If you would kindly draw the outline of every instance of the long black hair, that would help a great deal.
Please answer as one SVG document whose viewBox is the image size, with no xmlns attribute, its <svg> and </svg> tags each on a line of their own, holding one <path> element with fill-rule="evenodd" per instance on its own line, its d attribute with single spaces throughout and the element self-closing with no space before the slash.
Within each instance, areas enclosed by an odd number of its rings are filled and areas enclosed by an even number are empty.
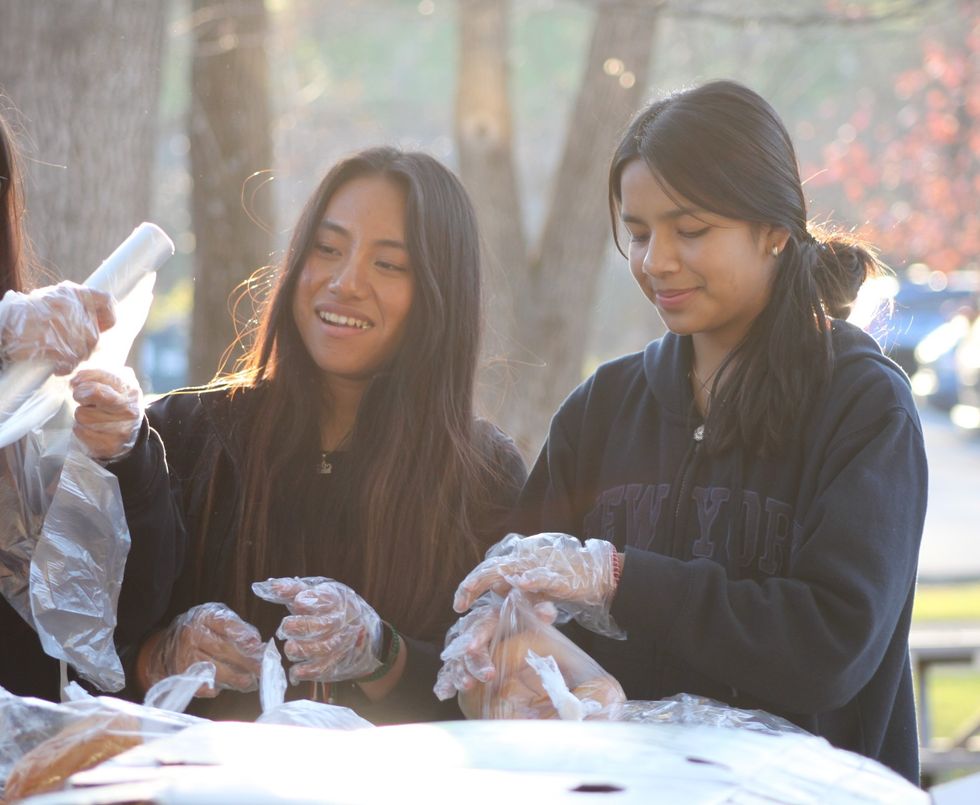
<svg viewBox="0 0 980 805">
<path fill-rule="evenodd" d="M 259 409 L 251 420 L 244 462 L 241 528 L 232 579 L 232 604 L 244 614 L 250 609 L 249 583 L 275 573 L 276 540 L 290 539 L 274 521 L 277 495 L 286 494 L 299 505 L 298 467 L 315 467 L 324 398 L 318 386 L 320 372 L 306 350 L 293 317 L 293 301 L 299 276 L 315 242 L 316 232 L 331 198 L 345 184 L 360 177 L 379 176 L 398 184 L 406 193 L 406 244 L 415 280 L 413 300 L 399 350 L 371 382 L 361 402 L 349 447 L 349 518 L 345 525 L 352 544 L 327 556 L 307 549 L 304 569 L 294 565 L 290 572 L 344 577 L 385 618 L 419 637 L 444 632 L 455 583 L 482 557 L 472 514 L 487 502 L 493 480 L 491 432 L 474 424 L 473 397 L 480 338 L 481 302 L 479 239 L 474 209 L 458 178 L 427 154 L 382 147 L 362 151 L 333 166 L 308 201 L 298 221 L 255 337 L 236 376 L 215 379 L 215 384 L 261 388 Z"/>
<path fill-rule="evenodd" d="M 808 227 L 806 203 L 794 147 L 780 117 L 760 95 L 734 81 L 716 81 L 673 94 L 644 108 L 631 123 L 613 156 L 609 176 L 609 204 L 618 249 L 622 170 L 631 161 L 641 159 L 664 187 L 707 211 L 736 220 L 784 229 L 790 235 L 778 259 L 768 304 L 716 374 L 705 432 L 707 449 L 719 451 L 738 444 L 760 454 L 776 455 L 786 449 L 811 401 L 830 378 L 834 362 L 830 318 L 845 318 L 864 280 L 884 270 L 872 250 L 848 234 Z"/>
<path fill-rule="evenodd" d="M 9 128 L 0 115 L 0 296 L 8 290 L 23 291 L 29 255 L 29 247 L 24 228 L 24 209 L 21 182 L 17 164 L 18 160 L 16 146 Z"/>
</svg>

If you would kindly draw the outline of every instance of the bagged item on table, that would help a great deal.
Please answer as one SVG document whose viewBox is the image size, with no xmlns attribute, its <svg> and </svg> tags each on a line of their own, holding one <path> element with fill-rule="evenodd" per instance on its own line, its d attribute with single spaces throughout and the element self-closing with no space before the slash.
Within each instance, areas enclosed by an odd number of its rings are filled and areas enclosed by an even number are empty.
<svg viewBox="0 0 980 805">
<path fill-rule="evenodd" d="M 66 690 L 67 702 L 57 704 L 30 697 L 18 697 L 0 687 L 0 797 L 8 803 L 36 794 L 60 789 L 71 774 L 90 768 L 139 744 L 177 732 L 203 720 L 183 713 L 133 703 L 111 697 L 93 697 L 74 682 Z M 164 703 L 188 702 L 196 689 L 210 677 L 213 684 L 214 665 L 200 662 L 195 670 L 161 682 L 150 692 L 155 700 Z"/>
<path fill-rule="evenodd" d="M 349 708 L 305 699 L 285 702 L 285 694 L 287 687 L 285 670 L 274 639 L 269 639 L 263 657 L 259 691 L 262 713 L 255 721 L 260 723 L 349 730 L 375 726 L 370 722 L 362 718 Z"/>
<path fill-rule="evenodd" d="M 524 593 L 513 588 L 503 601 L 489 651 L 496 673 L 493 679 L 459 695 L 459 705 L 467 718 L 501 719 L 556 719 L 577 720 L 606 717 L 611 709 L 625 701 L 626 697 L 616 679 L 603 670 L 599 664 L 552 625 L 544 623 L 534 612 L 532 603 Z M 499 601 L 489 600 L 488 606 L 496 606 Z"/>
<path fill-rule="evenodd" d="M 747 710 L 735 708 L 714 699 L 682 693 L 665 699 L 652 701 L 629 700 L 615 708 L 610 714 L 611 720 L 641 723 L 664 723 L 714 726 L 735 728 L 771 734 L 810 734 L 803 729 L 783 718 L 761 710 Z"/>
</svg>

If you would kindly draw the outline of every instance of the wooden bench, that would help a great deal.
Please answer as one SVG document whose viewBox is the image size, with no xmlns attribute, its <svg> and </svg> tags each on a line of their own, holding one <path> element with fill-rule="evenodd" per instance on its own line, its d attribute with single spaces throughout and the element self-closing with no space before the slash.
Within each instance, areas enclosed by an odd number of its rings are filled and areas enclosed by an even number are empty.
<svg viewBox="0 0 980 805">
<path fill-rule="evenodd" d="M 980 668 L 980 628 L 971 626 L 960 628 L 944 626 L 940 627 L 919 627 L 910 633 L 910 655 L 916 686 L 916 704 L 919 730 L 920 758 L 923 780 L 930 780 L 939 772 L 966 769 L 980 769 L 980 700 L 975 703 L 974 712 L 964 711 L 965 724 L 949 739 L 937 740 L 931 734 L 930 716 L 931 710 L 928 692 L 928 679 L 933 668 L 942 665 L 971 665 Z"/>
</svg>

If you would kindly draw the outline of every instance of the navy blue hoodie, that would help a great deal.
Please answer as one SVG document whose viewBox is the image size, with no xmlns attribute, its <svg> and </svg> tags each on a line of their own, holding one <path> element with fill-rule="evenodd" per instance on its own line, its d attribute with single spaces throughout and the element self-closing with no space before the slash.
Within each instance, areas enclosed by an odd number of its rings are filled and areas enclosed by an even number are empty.
<svg viewBox="0 0 980 805">
<path fill-rule="evenodd" d="M 553 418 L 549 436 L 522 495 L 517 528 L 522 533 L 554 531 L 613 542 L 627 556 L 611 613 L 629 637 L 619 642 L 573 628 L 575 639 L 621 682 L 629 698 L 647 700 L 687 692 L 781 715 L 836 745 L 876 759 L 918 784 L 918 750 L 908 639 L 919 548 L 926 506 L 927 470 L 922 433 L 906 375 L 858 328 L 835 320 L 832 330 L 836 361 L 832 380 L 810 407 L 801 437 L 782 458 L 764 459 L 740 449 L 709 456 L 695 435 L 699 421 L 688 382 L 691 340 L 670 333 L 640 352 L 606 363 L 571 394 Z"/>
</svg>

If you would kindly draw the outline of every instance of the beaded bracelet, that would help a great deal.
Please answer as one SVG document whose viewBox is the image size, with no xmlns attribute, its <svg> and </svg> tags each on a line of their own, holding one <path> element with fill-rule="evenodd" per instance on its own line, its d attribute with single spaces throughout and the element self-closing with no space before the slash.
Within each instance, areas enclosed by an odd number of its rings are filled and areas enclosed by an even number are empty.
<svg viewBox="0 0 980 805">
<path fill-rule="evenodd" d="M 614 548 L 612 556 L 612 563 L 613 583 L 614 589 L 618 587 L 622 571 L 622 558 L 618 551 Z"/>
<path fill-rule="evenodd" d="M 383 651 L 382 664 L 369 675 L 355 680 L 358 684 L 376 681 L 380 679 L 390 671 L 394 664 L 400 651 L 401 643 L 401 639 L 399 634 L 395 628 L 386 622 L 382 622 L 384 627 L 390 632 L 390 642 L 387 648 L 387 651 Z"/>
</svg>

